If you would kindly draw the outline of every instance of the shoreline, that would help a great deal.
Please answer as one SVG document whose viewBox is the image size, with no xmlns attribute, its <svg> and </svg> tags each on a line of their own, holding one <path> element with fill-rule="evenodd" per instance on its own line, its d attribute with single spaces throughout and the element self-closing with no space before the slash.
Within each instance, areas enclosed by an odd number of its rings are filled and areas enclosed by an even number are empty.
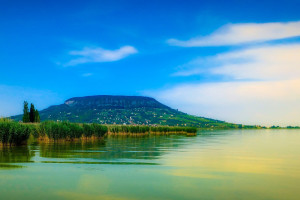
<svg viewBox="0 0 300 200">
<path fill-rule="evenodd" d="M 96 124 L 61 122 L 47 121 L 40 123 L 21 123 L 10 120 L 0 120 L 0 146 L 18 146 L 26 144 L 30 138 L 39 142 L 51 142 L 86 141 L 101 140 L 102 138 L 114 136 L 141 137 L 152 135 L 178 135 L 195 136 L 198 130 L 197 128 L 193 127 L 152 126 L 140 125 L 106 125 Z"/>
</svg>

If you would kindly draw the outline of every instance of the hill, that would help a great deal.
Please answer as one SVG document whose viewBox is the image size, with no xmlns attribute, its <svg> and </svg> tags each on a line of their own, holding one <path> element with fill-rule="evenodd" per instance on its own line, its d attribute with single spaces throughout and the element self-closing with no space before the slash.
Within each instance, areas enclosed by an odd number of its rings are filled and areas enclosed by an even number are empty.
<svg viewBox="0 0 300 200">
<path fill-rule="evenodd" d="M 77 97 L 66 100 L 64 104 L 52 106 L 39 112 L 42 121 L 48 120 L 61 121 L 66 121 L 84 123 L 117 124 L 131 124 L 158 125 L 181 126 L 208 127 L 238 127 L 239 125 L 232 124 L 221 121 L 200 117 L 192 116 L 169 107 L 150 97 L 136 96 L 122 96 L 100 95 L 96 96 Z M 22 119 L 22 115 L 14 116 L 11 118 L 18 121 Z"/>
</svg>

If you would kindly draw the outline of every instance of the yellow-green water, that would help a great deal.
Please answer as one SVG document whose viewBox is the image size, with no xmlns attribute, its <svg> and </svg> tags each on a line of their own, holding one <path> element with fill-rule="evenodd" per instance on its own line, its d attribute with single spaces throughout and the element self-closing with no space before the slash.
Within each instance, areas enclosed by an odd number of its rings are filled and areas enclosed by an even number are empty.
<svg viewBox="0 0 300 200">
<path fill-rule="evenodd" d="M 228 130 L 224 131 L 211 131 L 199 132 L 196 137 L 174 136 L 154 136 L 143 138 L 107 138 L 105 143 L 41 145 L 33 144 L 23 147 L 5 148 L 0 150 L 0 199 L 44 199 L 82 199 L 86 200 L 93 199 L 159 199 L 163 200 L 172 199 L 205 199 L 203 200 L 218 199 L 276 200 L 300 199 L 300 130 Z"/>
</svg>

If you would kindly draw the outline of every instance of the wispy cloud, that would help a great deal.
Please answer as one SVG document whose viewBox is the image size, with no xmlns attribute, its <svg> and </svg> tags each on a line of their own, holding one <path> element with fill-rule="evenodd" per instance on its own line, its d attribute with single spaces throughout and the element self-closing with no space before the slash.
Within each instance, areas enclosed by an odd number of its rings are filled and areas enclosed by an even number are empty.
<svg viewBox="0 0 300 200">
<path fill-rule="evenodd" d="M 146 94 L 153 96 L 170 105 L 192 114 L 220 119 L 232 122 L 248 124 L 279 125 L 300 125 L 300 90 L 300 43 L 284 45 L 267 45 L 223 53 L 212 57 L 200 58 L 181 66 L 184 68 L 173 75 L 182 76 L 188 76 L 200 74 L 204 74 L 207 76 L 213 76 L 217 75 L 226 77 L 227 82 L 203 83 L 197 84 L 193 83 L 178 84 L 170 88 L 152 92 Z"/>
<path fill-rule="evenodd" d="M 226 54 L 219 55 L 216 59 L 221 62 L 223 62 L 223 65 L 219 67 L 211 69 L 211 73 L 216 74 L 225 75 L 231 77 L 235 79 L 248 79 L 271 80 L 288 80 L 300 78 L 300 44 L 294 44 L 292 45 L 285 45 L 267 46 L 255 48 L 248 49 L 240 51 L 231 52 Z M 239 62 L 235 62 L 237 59 Z"/>
<path fill-rule="evenodd" d="M 277 23 L 252 23 L 230 24 L 226 25 L 217 30 L 211 34 L 207 36 L 202 36 L 190 39 L 185 41 L 176 39 L 170 39 L 167 41 L 170 45 L 186 47 L 216 46 L 235 45 L 243 44 L 253 42 L 261 42 L 294 37 L 300 36 L 300 20 L 295 22 Z"/>
<path fill-rule="evenodd" d="M 203 116 L 224 120 L 231 122 L 247 124 L 272 125 L 300 125 L 299 118 L 300 120 L 300 79 L 295 80 L 276 81 L 226 82 L 216 83 L 194 84 L 180 84 L 168 89 L 164 89 L 159 91 L 145 92 L 145 95 L 150 95 L 167 104 L 173 107 L 194 115 Z"/>
<path fill-rule="evenodd" d="M 109 50 L 98 47 L 99 48 L 91 48 L 87 47 L 82 50 L 76 51 L 70 51 L 69 54 L 70 55 L 74 57 L 74 59 L 72 59 L 63 65 L 66 66 L 73 66 L 81 64 L 92 63 L 106 62 L 110 62 L 117 61 L 129 56 L 130 55 L 138 53 L 137 49 L 131 46 L 124 46 L 120 48 L 115 50 Z"/>
<path fill-rule="evenodd" d="M 215 59 L 214 57 L 204 57 L 206 58 L 200 57 L 202 58 L 197 58 L 185 64 L 176 67 L 176 72 L 170 75 L 173 76 L 184 76 L 184 77 L 196 75 L 202 74 L 207 72 L 212 63 Z"/>
<path fill-rule="evenodd" d="M 184 68 L 172 74 L 178 76 L 190 76 L 204 73 L 214 75 L 222 75 L 234 79 L 243 79 L 266 80 L 286 80 L 296 78 L 300 78 L 300 44 L 291 44 L 287 45 L 282 45 L 262 46 L 224 53 L 212 57 L 206 58 L 196 59 L 184 65 Z"/>
<path fill-rule="evenodd" d="M 84 77 L 88 77 L 93 75 L 93 73 L 83 73 L 82 76 Z"/>
</svg>

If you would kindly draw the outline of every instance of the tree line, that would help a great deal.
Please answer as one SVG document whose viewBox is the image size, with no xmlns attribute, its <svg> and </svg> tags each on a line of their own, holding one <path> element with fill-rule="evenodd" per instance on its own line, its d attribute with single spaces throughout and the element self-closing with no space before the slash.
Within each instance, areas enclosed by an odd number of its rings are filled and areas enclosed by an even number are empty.
<svg viewBox="0 0 300 200">
<path fill-rule="evenodd" d="M 40 121 L 40 117 L 39 113 L 37 109 L 36 110 L 34 106 L 31 102 L 30 108 L 29 110 L 28 103 L 27 101 L 24 101 L 23 116 L 23 123 L 39 123 Z"/>
</svg>

